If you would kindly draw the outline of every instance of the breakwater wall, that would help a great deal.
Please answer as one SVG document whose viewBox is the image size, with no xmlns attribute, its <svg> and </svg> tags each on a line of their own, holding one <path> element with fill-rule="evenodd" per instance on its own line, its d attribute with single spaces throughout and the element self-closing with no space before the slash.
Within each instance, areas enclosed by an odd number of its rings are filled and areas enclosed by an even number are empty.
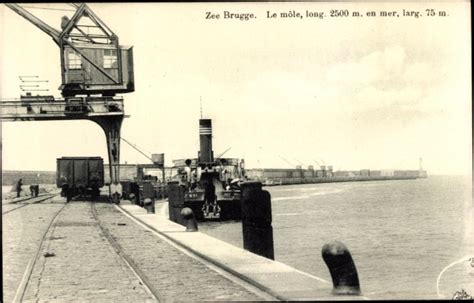
<svg viewBox="0 0 474 303">
<path fill-rule="evenodd" d="M 316 170 L 308 169 L 309 170 L 299 169 L 248 169 L 246 172 L 247 178 L 261 182 L 265 185 L 282 185 L 295 184 L 318 183 L 350 182 L 361 181 L 368 181 L 399 180 L 423 178 L 427 177 L 426 171 L 410 170 L 370 170 L 348 171 Z"/>
</svg>

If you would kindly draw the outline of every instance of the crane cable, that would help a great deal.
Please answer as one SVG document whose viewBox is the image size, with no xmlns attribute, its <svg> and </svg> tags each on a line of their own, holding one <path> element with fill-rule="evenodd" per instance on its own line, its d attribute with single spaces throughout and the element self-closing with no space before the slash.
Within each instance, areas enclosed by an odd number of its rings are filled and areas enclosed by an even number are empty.
<svg viewBox="0 0 474 303">
<path fill-rule="evenodd" d="M 143 155 L 148 159 L 152 161 L 153 162 L 154 162 L 153 159 L 143 152 L 137 147 L 136 146 L 136 145 L 129 142 L 129 141 L 122 137 L 119 138 L 128 144 L 133 148 Z"/>
<path fill-rule="evenodd" d="M 282 159 L 293 168 L 294 167 L 296 166 L 291 163 L 286 159 L 280 155 L 277 155 Z"/>
<path fill-rule="evenodd" d="M 219 159 L 233 147 L 230 147 L 226 149 L 226 150 L 216 157 L 216 159 Z"/>
<path fill-rule="evenodd" d="M 23 8 L 38 9 L 48 10 L 61 11 L 69 11 L 74 12 L 77 11 L 72 9 L 68 9 L 52 8 L 44 7 L 28 6 L 24 5 L 22 6 Z"/>
</svg>

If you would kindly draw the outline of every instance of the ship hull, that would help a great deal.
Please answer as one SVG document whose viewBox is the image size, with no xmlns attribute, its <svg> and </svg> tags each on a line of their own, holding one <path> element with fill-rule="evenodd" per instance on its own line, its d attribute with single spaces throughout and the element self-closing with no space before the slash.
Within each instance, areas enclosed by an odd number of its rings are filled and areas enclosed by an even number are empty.
<svg viewBox="0 0 474 303">
<path fill-rule="evenodd" d="M 192 209 L 195 216 L 196 220 L 201 221 L 220 221 L 241 220 L 241 204 L 240 200 L 236 201 L 217 201 L 217 205 L 219 210 L 219 214 L 215 215 L 213 211 L 212 204 L 209 208 L 209 213 L 207 213 L 203 210 L 206 206 L 204 201 L 185 201 L 184 206 Z"/>
</svg>

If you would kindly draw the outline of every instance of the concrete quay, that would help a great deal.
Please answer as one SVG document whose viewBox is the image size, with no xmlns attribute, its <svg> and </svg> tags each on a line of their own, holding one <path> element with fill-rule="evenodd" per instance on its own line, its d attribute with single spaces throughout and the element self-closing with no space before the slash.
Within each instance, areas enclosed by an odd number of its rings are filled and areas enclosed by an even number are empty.
<svg viewBox="0 0 474 303">
<path fill-rule="evenodd" d="M 156 214 L 148 214 L 146 210 L 136 205 L 125 203 L 117 206 L 130 216 L 144 224 L 148 227 L 177 245 L 191 252 L 204 260 L 217 266 L 271 295 L 277 300 L 368 300 L 363 296 L 336 296 L 331 294 L 332 286 L 331 282 L 298 270 L 279 262 L 262 257 L 199 232 L 186 232 L 185 227 L 168 220 L 168 209 L 167 202 L 162 201 L 156 205 Z"/>
<path fill-rule="evenodd" d="M 238 300 L 251 301 L 268 300 L 269 296 L 212 268 L 173 246 L 127 216 L 112 204 L 82 201 L 65 203 L 64 198 L 57 198 L 55 203 L 29 205 L 3 216 L 3 242 L 4 293 L 3 302 L 145 302 L 168 301 L 231 301 Z"/>
<path fill-rule="evenodd" d="M 29 205 L 3 216 L 3 257 L 4 302 L 146 302 L 169 301 L 251 301 L 284 300 L 360 300 L 366 298 L 359 296 L 331 296 L 332 283 L 297 270 L 279 262 L 267 259 L 198 232 L 186 232 L 184 227 L 168 220 L 167 215 L 167 202 L 157 201 L 155 214 L 147 214 L 145 209 L 125 201 L 118 205 L 107 203 L 81 201 L 65 203 L 65 198 L 56 197 L 46 202 Z"/>
</svg>

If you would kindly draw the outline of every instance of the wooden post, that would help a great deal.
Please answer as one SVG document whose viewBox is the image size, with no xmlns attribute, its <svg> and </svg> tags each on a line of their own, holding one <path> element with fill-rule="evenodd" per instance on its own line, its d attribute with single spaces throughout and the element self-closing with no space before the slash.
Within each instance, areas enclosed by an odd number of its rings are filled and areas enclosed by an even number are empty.
<svg viewBox="0 0 474 303">
<path fill-rule="evenodd" d="M 168 199 L 169 215 L 169 219 L 174 222 L 184 225 L 183 220 L 181 215 L 181 211 L 184 206 L 184 187 L 180 186 L 178 181 L 170 181 L 168 184 Z"/>
<path fill-rule="evenodd" d="M 241 184 L 242 192 L 242 205 L 241 203 L 242 217 L 243 245 L 246 250 L 264 257 L 274 260 L 273 233 L 271 222 L 272 222 L 271 200 L 270 194 L 266 191 L 262 190 L 262 186 L 261 182 L 250 181 L 252 182 L 244 182 Z"/>
</svg>

